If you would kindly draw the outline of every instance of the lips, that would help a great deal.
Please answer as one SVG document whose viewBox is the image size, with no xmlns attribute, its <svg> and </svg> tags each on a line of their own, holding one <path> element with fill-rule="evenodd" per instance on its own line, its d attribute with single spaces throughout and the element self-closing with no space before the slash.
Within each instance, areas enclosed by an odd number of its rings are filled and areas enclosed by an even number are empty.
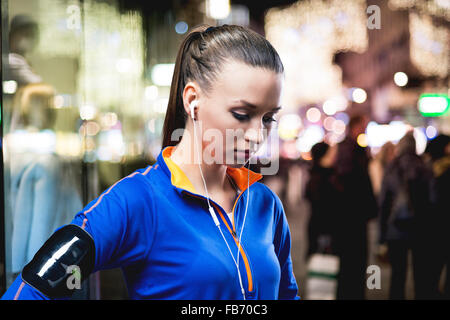
<svg viewBox="0 0 450 320">
<path fill-rule="evenodd" d="M 251 153 L 250 150 L 235 150 L 235 153 L 240 156 L 242 157 L 249 158 Z"/>
</svg>

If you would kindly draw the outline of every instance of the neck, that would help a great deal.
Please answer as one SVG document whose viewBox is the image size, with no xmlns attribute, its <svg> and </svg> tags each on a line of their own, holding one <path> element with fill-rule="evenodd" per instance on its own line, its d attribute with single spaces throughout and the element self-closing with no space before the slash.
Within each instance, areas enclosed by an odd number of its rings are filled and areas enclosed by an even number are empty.
<svg viewBox="0 0 450 320">
<path fill-rule="evenodd" d="M 173 152 L 170 158 L 179 166 L 189 179 L 198 193 L 206 196 L 206 193 L 199 167 L 199 162 L 201 168 L 207 189 L 209 194 L 219 193 L 222 192 L 229 187 L 229 182 L 226 176 L 227 165 L 213 163 L 211 164 L 205 163 L 202 159 L 198 160 L 198 152 L 202 158 L 203 151 L 200 139 L 196 145 L 195 143 L 193 130 L 190 130 L 190 134 L 184 134 L 181 140 Z M 201 136 L 201 133 L 197 132 L 197 136 Z M 190 140 L 186 137 L 192 137 Z M 200 149 L 197 151 L 197 147 Z M 189 128 L 184 129 L 189 130 Z"/>
</svg>

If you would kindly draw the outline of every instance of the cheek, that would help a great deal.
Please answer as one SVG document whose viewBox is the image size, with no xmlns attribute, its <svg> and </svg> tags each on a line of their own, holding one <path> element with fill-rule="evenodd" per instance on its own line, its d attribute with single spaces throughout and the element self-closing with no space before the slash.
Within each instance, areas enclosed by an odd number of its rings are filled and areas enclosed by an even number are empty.
<svg viewBox="0 0 450 320">
<path fill-rule="evenodd" d="M 204 131 L 203 142 L 203 152 L 205 157 L 208 157 L 208 159 L 214 159 L 214 162 L 226 163 L 227 165 L 231 165 L 235 164 L 235 149 L 244 149 L 245 147 L 243 132 L 243 130 L 236 130 L 229 128 L 224 127 L 218 128 L 214 128 L 210 127 Z"/>
<path fill-rule="evenodd" d="M 224 125 L 219 122 L 217 124 L 214 122 L 210 122 L 207 127 L 203 128 L 202 139 L 202 143 L 204 152 L 212 156 L 218 156 L 226 151 L 227 147 L 226 146 L 226 128 L 221 126 Z"/>
<path fill-rule="evenodd" d="M 207 145 L 213 144 L 217 147 L 221 147 L 225 151 L 228 149 L 234 149 L 239 141 L 244 139 L 244 129 L 236 125 L 236 121 L 231 115 L 226 112 L 218 112 L 214 114 L 208 114 L 203 124 L 204 130 L 204 139 L 203 143 Z"/>
</svg>

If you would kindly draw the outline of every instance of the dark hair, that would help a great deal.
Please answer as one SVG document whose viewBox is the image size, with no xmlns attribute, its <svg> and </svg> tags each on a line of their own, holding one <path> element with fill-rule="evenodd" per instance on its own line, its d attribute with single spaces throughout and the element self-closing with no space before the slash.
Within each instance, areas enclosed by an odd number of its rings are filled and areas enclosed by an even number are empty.
<svg viewBox="0 0 450 320">
<path fill-rule="evenodd" d="M 450 143 L 450 139 L 449 135 L 441 134 L 439 135 L 429 142 L 426 148 L 425 153 L 427 153 L 431 156 L 432 160 L 436 160 L 445 156 L 445 152 L 446 146 Z"/>
<path fill-rule="evenodd" d="M 396 148 L 397 148 L 397 155 L 400 156 L 404 154 L 416 154 L 416 140 L 414 136 L 413 131 L 408 131 L 399 141 Z"/>
<path fill-rule="evenodd" d="M 349 120 L 348 127 L 351 130 L 353 128 L 357 125 L 361 123 L 366 120 L 367 117 L 364 114 L 360 113 L 356 113 L 352 114 Z"/>
<path fill-rule="evenodd" d="M 261 35 L 249 29 L 235 25 L 224 25 L 216 27 L 201 25 L 192 29 L 180 45 L 175 64 L 167 110 L 163 128 L 162 148 L 172 145 L 176 145 L 179 141 L 171 141 L 171 135 L 176 129 L 185 128 L 187 114 L 184 109 L 182 95 L 185 85 L 190 81 L 197 81 L 202 88 L 207 92 L 218 75 L 224 63 L 228 60 L 236 60 L 255 67 L 260 67 L 275 71 L 277 73 L 283 73 L 284 69 L 279 55 L 270 43 Z"/>
<path fill-rule="evenodd" d="M 320 161 L 329 149 L 329 145 L 327 143 L 323 142 L 318 142 L 320 143 L 316 143 L 311 149 L 311 158 L 312 156 L 313 165 L 319 165 Z"/>
<path fill-rule="evenodd" d="M 17 32 L 25 30 L 31 30 L 37 32 L 39 28 L 37 22 L 31 17 L 27 15 L 19 14 L 13 17 L 10 23 L 10 27 L 9 32 L 10 36 Z"/>
</svg>

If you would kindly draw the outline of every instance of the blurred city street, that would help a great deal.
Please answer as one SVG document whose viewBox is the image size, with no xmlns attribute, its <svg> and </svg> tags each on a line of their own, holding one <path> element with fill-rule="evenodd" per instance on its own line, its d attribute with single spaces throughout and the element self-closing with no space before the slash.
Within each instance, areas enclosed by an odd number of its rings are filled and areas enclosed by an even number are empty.
<svg viewBox="0 0 450 320">
<path fill-rule="evenodd" d="M 212 262 L 220 263 L 230 275 L 223 283 L 239 282 L 240 290 L 219 290 L 216 282 L 207 280 L 218 291 L 200 290 L 199 297 L 243 298 L 280 297 L 296 298 L 292 272 L 296 279 L 300 298 L 308 300 L 450 300 L 450 4 L 450 0 L 176 0 L 158 1 L 136 0 L 1 0 L 2 99 L 1 104 L 2 185 L 0 227 L 0 296 L 17 285 L 16 298 L 33 290 L 20 280 L 25 266 L 29 265 L 59 227 L 77 222 L 84 231 L 98 230 L 92 241 L 115 234 L 108 229 L 123 233 L 92 254 L 110 254 L 87 279 L 72 298 L 83 300 L 186 297 L 197 277 L 178 279 L 179 266 L 189 270 L 197 262 L 205 280 L 219 270 Z M 178 235 L 179 217 L 191 212 L 186 220 L 195 240 L 215 248 L 171 248 Z M 164 226 L 140 224 L 147 239 L 128 234 L 132 218 L 144 211 L 144 217 L 179 215 Z M 142 176 L 162 179 L 161 171 L 169 177 L 163 187 L 154 181 L 147 188 L 136 187 L 116 192 L 118 183 L 128 177 Z M 91 226 L 86 214 L 101 209 L 122 214 L 123 221 L 106 214 L 100 224 Z M 149 241 L 154 236 L 162 243 L 162 251 L 151 257 Z M 252 266 L 252 256 L 237 243 L 243 239 L 243 246 L 253 247 L 255 260 L 264 262 Z M 132 210 L 130 205 L 117 205 L 122 200 L 133 204 L 152 203 L 143 209 Z M 230 151 L 233 161 L 207 162 Z M 289 226 L 293 273 L 286 253 Z M 274 220 L 281 202 L 287 219 Z M 180 263 L 163 259 L 193 254 Z M 136 240 L 123 254 L 121 245 L 128 239 Z M 206 233 L 214 222 L 222 233 Z M 137 262 L 133 260 L 144 246 L 146 255 Z M 245 226 L 243 238 L 238 238 L 240 223 Z M 269 242 L 263 226 L 274 233 Z M 238 246 L 233 253 L 226 236 Z M 229 250 L 214 257 L 225 243 Z M 189 162 L 201 154 L 202 164 Z M 253 290 L 253 281 L 267 291 Z M 248 207 L 238 199 L 256 201 Z M 228 130 L 234 130 L 232 144 L 228 139 Z M 254 245 L 264 241 L 270 250 Z M 209 213 L 213 220 L 201 220 Z M 161 234 L 173 237 L 162 241 Z M 62 256 L 58 250 L 54 263 Z M 162 278 L 153 282 L 155 273 Z"/>
</svg>

